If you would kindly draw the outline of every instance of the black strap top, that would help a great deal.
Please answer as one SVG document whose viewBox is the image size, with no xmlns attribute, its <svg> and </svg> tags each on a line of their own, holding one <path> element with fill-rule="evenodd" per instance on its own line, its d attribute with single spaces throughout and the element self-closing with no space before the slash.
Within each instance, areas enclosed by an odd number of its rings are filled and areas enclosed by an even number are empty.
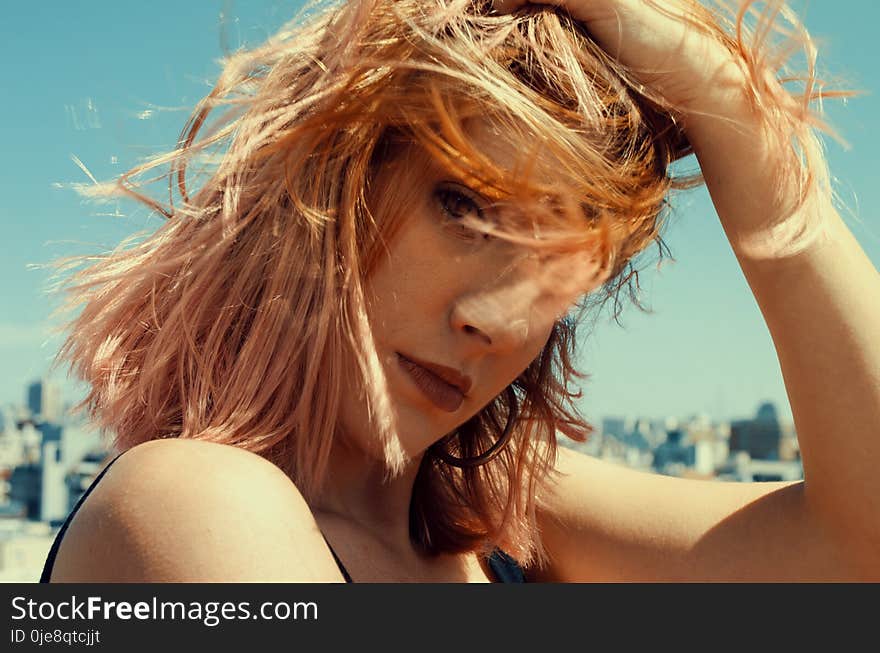
<svg viewBox="0 0 880 653">
<path fill-rule="evenodd" d="M 46 559 L 39 581 L 41 583 L 49 583 L 53 566 L 59 550 L 62 539 L 75 515 L 81 506 L 111 466 L 122 454 L 122 452 L 113 458 L 99 473 L 78 500 L 58 531 Z"/>
<path fill-rule="evenodd" d="M 78 500 L 58 531 L 46 559 L 40 578 L 39 583 L 49 583 L 56 558 L 64 535 L 78 510 L 112 465 L 123 453 L 119 453 L 100 472 Z M 496 582 L 507 583 L 522 583 L 526 582 L 523 571 L 517 562 L 511 557 L 499 549 L 495 549 L 487 560 L 489 566 L 496 577 Z M 353 583 L 351 576 L 325 537 L 323 537 L 346 582 Z"/>
<path fill-rule="evenodd" d="M 496 548 L 489 557 L 487 561 L 489 566 L 496 578 L 495 582 L 506 583 L 523 583 L 527 582 L 522 569 L 516 561 L 516 560 L 504 552 L 500 549 Z M 335 561 L 341 572 L 346 583 L 354 583 L 349 573 L 325 536 L 324 539 Z"/>
</svg>

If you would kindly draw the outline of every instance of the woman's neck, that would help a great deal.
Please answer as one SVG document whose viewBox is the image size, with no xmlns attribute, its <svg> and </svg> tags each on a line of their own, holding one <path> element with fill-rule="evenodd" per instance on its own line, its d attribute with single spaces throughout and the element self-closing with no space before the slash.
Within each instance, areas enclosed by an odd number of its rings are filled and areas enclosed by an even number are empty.
<svg viewBox="0 0 880 653">
<path fill-rule="evenodd" d="M 411 555 L 413 548 L 410 536 L 409 517 L 412 492 L 422 456 L 414 457 L 402 473 L 392 479 L 388 479 L 386 467 L 380 460 L 367 456 L 364 452 L 337 439 L 331 451 L 324 488 L 320 498 L 312 503 L 311 508 L 318 518 L 323 515 L 343 520 L 369 534 L 393 551 Z"/>
</svg>

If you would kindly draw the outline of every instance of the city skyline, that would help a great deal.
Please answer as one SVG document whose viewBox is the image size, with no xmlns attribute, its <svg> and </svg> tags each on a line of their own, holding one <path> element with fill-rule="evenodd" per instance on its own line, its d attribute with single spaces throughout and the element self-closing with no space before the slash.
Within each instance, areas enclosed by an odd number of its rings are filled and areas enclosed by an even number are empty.
<svg viewBox="0 0 880 653">
<path fill-rule="evenodd" d="M 0 414 L 18 420 L 29 420 L 38 423 L 45 422 L 62 425 L 76 425 L 89 428 L 89 421 L 84 413 L 73 414 L 73 409 L 76 402 L 64 395 L 63 386 L 58 382 L 47 377 L 42 377 L 23 384 L 22 389 L 23 401 L 0 402 Z M 753 411 L 731 417 L 718 416 L 705 411 L 691 411 L 678 414 L 618 413 L 611 413 L 588 415 L 588 420 L 600 432 L 604 431 L 604 426 L 608 421 L 634 423 L 647 422 L 658 428 L 676 429 L 680 424 L 692 422 L 703 422 L 714 426 L 729 425 L 739 420 L 763 419 L 769 414 L 781 424 L 793 426 L 793 421 L 784 411 L 784 406 L 780 406 L 771 401 L 761 401 Z M 0 432 L 2 432 L 2 421 L 0 421 Z"/>
</svg>

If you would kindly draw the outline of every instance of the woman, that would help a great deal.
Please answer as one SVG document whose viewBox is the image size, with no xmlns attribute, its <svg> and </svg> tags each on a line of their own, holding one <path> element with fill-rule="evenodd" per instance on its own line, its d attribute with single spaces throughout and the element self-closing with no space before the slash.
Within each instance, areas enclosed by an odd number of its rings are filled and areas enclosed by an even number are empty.
<svg viewBox="0 0 880 653">
<path fill-rule="evenodd" d="M 197 109 L 177 149 L 97 192 L 132 194 L 170 219 L 156 234 L 95 260 L 73 276 L 72 305 L 82 307 L 61 353 L 92 386 L 85 403 L 124 454 L 99 478 L 58 537 L 43 576 L 54 581 L 385 581 L 800 580 L 880 578 L 880 440 L 880 348 L 876 343 L 878 275 L 834 210 L 809 101 L 824 96 L 809 73 L 801 97 L 783 90 L 766 37 L 779 4 L 770 2 L 750 40 L 744 25 L 751 3 L 730 21 L 691 2 L 664 3 L 635 0 L 559 0 L 553 9 L 522 0 L 363 0 L 328 10 L 228 62 L 213 93 Z M 557 435 L 583 441 L 590 431 L 571 403 L 573 308 L 612 298 L 634 281 L 634 257 L 658 238 L 669 190 L 696 182 L 670 176 L 670 163 L 694 151 L 724 228 L 775 340 L 795 420 L 807 480 L 799 483 L 723 484 L 654 476 L 614 467 L 556 445 Z M 133 178 L 168 163 L 172 199 L 164 205 L 137 190 Z M 210 160 L 213 146 L 223 154 L 191 192 L 186 169 Z M 220 105 L 229 109 L 215 124 L 206 119 Z M 797 39 L 811 52 L 807 33 L 794 30 Z"/>
</svg>

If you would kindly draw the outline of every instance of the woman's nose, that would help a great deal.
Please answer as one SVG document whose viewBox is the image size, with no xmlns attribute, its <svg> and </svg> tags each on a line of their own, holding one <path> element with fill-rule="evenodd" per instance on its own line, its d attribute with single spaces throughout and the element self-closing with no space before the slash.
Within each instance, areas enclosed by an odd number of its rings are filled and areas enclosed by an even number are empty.
<svg viewBox="0 0 880 653">
<path fill-rule="evenodd" d="M 451 326 L 459 334 L 477 347 L 498 353 L 510 352 L 523 348 L 529 341 L 530 337 L 537 337 L 550 329 L 557 316 L 547 301 L 547 293 L 542 280 L 533 275 L 521 271 L 500 278 L 494 282 L 464 293 L 455 301 L 450 316 Z"/>
<path fill-rule="evenodd" d="M 450 318 L 452 328 L 469 342 L 488 351 L 509 352 L 524 347 L 532 337 L 546 339 L 555 323 L 585 294 L 605 280 L 607 274 L 596 258 L 581 253 L 553 257 L 527 256 L 508 266 L 504 272 L 487 281 L 480 281 L 458 297 L 452 307 Z"/>
</svg>

